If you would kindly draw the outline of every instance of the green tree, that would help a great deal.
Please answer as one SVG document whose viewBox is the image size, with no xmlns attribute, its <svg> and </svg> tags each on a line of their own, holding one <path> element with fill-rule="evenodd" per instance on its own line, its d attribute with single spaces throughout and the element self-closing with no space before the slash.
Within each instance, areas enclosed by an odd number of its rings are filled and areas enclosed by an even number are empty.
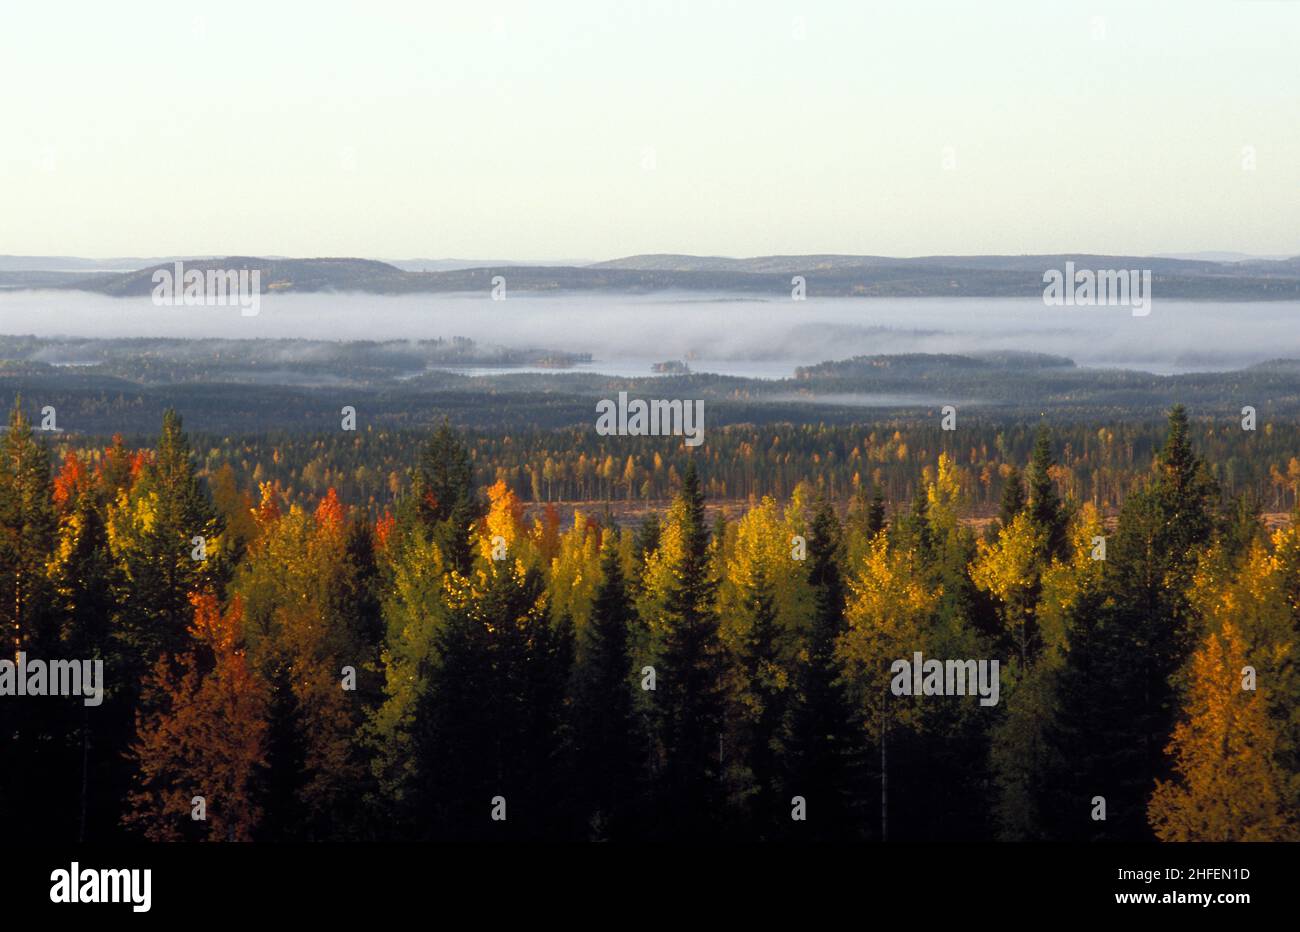
<svg viewBox="0 0 1300 932">
<path fill-rule="evenodd" d="M 784 823 L 778 815 L 781 766 L 783 762 L 788 701 L 788 674 L 783 664 L 774 592 L 764 570 L 759 565 L 744 591 L 743 610 L 747 620 L 737 660 L 744 687 L 739 697 L 740 766 L 747 770 L 748 782 L 746 813 L 747 830 L 761 840 L 771 839 Z"/>
<path fill-rule="evenodd" d="M 858 742 L 851 725 L 850 714 L 835 656 L 836 643 L 843 633 L 846 589 L 840 566 L 844 548 L 842 530 L 831 504 L 823 498 L 816 504 L 808 540 L 809 581 L 814 591 L 814 614 L 797 671 L 797 686 L 790 733 L 789 769 L 786 784 L 791 793 L 804 796 L 809 805 L 807 836 L 823 840 L 849 837 L 853 834 L 848 781 Z"/>
<path fill-rule="evenodd" d="M 426 836 L 438 839 L 565 838 L 573 832 L 567 800 L 567 717 L 565 696 L 573 655 L 572 625 L 562 621 L 553 627 L 546 611 L 544 582 L 539 571 L 493 560 L 474 583 L 462 580 L 459 592 L 453 594 L 447 619 L 435 634 L 438 662 L 430 673 L 428 688 L 418 702 L 415 718 L 414 751 L 420 774 L 412 815 Z M 504 797 L 508 818 L 498 821 L 490 818 L 491 800 Z"/>
<path fill-rule="evenodd" d="M 633 700 L 630 629 L 634 619 L 634 610 L 623 575 L 616 543 L 612 539 L 606 542 L 601 559 L 601 578 L 595 594 L 590 618 L 584 629 L 580 663 L 575 674 L 575 737 L 578 771 L 583 780 L 591 829 L 594 837 L 613 839 L 626 838 L 639 827 L 638 822 L 641 788 L 639 782 L 644 746 Z"/>
<path fill-rule="evenodd" d="M 452 567 L 463 573 L 469 573 L 473 555 L 471 536 L 472 525 L 484 512 L 477 496 L 469 451 L 449 424 L 444 422 L 432 436 L 421 451 L 416 469 L 413 500 L 419 520 L 433 530 L 436 541 Z"/>
<path fill-rule="evenodd" d="M 164 415 L 161 435 L 152 459 L 146 463 L 129 491 L 122 491 L 109 511 L 109 538 L 121 570 L 121 584 L 115 596 L 122 615 L 118 633 L 125 646 L 123 675 L 142 673 L 164 654 L 178 654 L 186 648 L 191 594 L 215 586 L 220 577 L 221 523 L 196 475 L 190 446 L 179 415 L 170 408 Z"/>
<path fill-rule="evenodd" d="M 711 834 L 721 817 L 721 742 L 724 701 L 724 662 L 715 605 L 717 583 L 713 577 L 703 495 L 693 459 L 686 469 L 672 516 L 682 546 L 671 569 L 671 581 L 663 599 L 664 649 L 656 687 L 665 759 L 662 781 L 664 810 L 677 838 Z"/>
<path fill-rule="evenodd" d="M 1021 472 L 1015 467 L 1011 465 L 1006 477 L 1000 502 L 998 525 L 1003 528 L 1009 526 L 1013 519 L 1024 510 L 1027 503 Z"/>
<path fill-rule="evenodd" d="M 1042 534 L 1045 548 L 1044 563 L 1053 558 L 1064 558 L 1068 545 L 1068 515 L 1057 492 L 1051 469 L 1057 464 L 1052 452 L 1051 432 L 1044 423 L 1037 431 L 1031 463 L 1028 472 L 1028 512 L 1032 522 Z M 1003 507 L 1008 504 L 1004 496 Z"/>
<path fill-rule="evenodd" d="M 49 638 L 51 621 L 49 581 L 44 570 L 55 542 L 56 520 L 51 497 L 51 474 L 48 450 L 35 440 L 19 398 L 10 411 L 8 429 L 0 445 L 0 622 L 6 635 L 7 652 L 11 657 L 20 651 L 28 651 Z"/>
<path fill-rule="evenodd" d="M 46 568 L 56 542 L 56 517 L 52 502 L 49 454 L 43 444 L 35 440 L 19 398 L 10 413 L 8 430 L 0 444 L 0 632 L 3 636 L 5 660 L 15 661 L 20 651 L 46 660 L 59 656 L 59 614 Z M 48 700 L 12 697 L 0 698 L 0 806 L 13 815 L 5 820 L 11 831 L 22 832 L 30 819 L 33 828 L 43 824 L 45 811 L 74 813 L 72 794 L 57 786 L 46 775 L 60 770 L 60 753 L 65 752 L 69 724 Z"/>
</svg>

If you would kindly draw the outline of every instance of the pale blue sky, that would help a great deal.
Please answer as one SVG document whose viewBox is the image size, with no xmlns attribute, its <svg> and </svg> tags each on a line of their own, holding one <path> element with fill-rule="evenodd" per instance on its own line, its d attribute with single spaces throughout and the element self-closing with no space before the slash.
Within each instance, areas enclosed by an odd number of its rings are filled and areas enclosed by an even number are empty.
<svg viewBox="0 0 1300 932">
<path fill-rule="evenodd" d="M 640 2 L 470 3 L 127 2 L 13 2 L 4 6 L 0 51 L 0 253 L 92 255 L 251 254 L 600 259 L 645 251 L 739 255 L 822 252 L 890 254 L 1231 251 L 1300 254 L 1300 2 L 1280 0 L 1129 0 L 1125 2 Z M 1246 146 L 1254 147 L 1255 169 L 1242 170 Z"/>
</svg>

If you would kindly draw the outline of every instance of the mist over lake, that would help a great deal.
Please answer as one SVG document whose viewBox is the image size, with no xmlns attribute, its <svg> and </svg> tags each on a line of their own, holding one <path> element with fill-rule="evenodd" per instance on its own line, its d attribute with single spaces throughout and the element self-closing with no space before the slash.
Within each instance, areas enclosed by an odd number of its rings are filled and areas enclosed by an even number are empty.
<svg viewBox="0 0 1300 932">
<path fill-rule="evenodd" d="M 1300 358 L 1300 302 L 1217 303 L 1155 300 L 1149 317 L 1134 317 L 1128 307 L 1047 307 L 1038 299 L 948 298 L 810 298 L 803 302 L 691 295 L 556 294 L 510 293 L 505 301 L 493 301 L 485 294 L 432 294 L 385 296 L 358 294 L 264 294 L 258 317 L 242 317 L 238 307 L 157 308 L 146 298 L 115 298 L 75 291 L 17 291 L 0 293 L 0 332 L 50 337 L 306 338 L 320 340 L 409 340 L 467 337 L 481 343 L 591 353 L 594 361 L 578 368 L 616 375 L 647 375 L 656 361 L 685 360 L 692 370 L 762 378 L 790 377 L 797 366 L 867 354 L 974 353 L 1002 350 L 1032 351 L 1067 356 L 1086 367 L 1139 369 L 1162 374 L 1237 369 L 1276 358 Z"/>
</svg>

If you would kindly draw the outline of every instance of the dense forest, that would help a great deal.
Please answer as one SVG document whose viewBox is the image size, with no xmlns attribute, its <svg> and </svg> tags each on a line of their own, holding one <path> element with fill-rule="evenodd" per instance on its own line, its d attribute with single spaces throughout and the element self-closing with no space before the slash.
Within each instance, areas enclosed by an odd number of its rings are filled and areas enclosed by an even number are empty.
<svg viewBox="0 0 1300 932">
<path fill-rule="evenodd" d="M 50 450 L 17 404 L 0 447 L 0 617 L 14 656 L 103 660 L 107 684 L 102 705 L 35 695 L 0 700 L 0 813 L 11 831 L 58 839 L 328 840 L 389 839 L 1089 839 L 1243 840 L 1300 838 L 1300 684 L 1293 661 L 1300 618 L 1300 532 L 1293 521 L 1268 530 L 1249 495 L 1229 495 L 1197 446 L 1219 442 L 1176 407 L 1157 446 L 1127 438 L 1129 469 L 1113 530 L 1061 457 L 1085 447 L 1043 428 L 1004 447 L 995 522 L 979 533 L 964 519 L 981 489 L 964 460 L 929 442 L 926 454 L 898 456 L 900 438 L 883 432 L 858 437 L 856 481 L 818 482 L 831 444 L 781 499 L 764 495 L 731 520 L 705 505 L 728 461 L 678 450 L 655 478 L 674 485 L 672 501 L 624 529 L 594 508 L 560 524 L 553 508 L 531 515 L 514 482 L 495 476 L 485 458 L 503 449 L 445 426 L 399 448 L 407 459 L 379 513 L 331 488 L 291 494 L 280 475 L 212 468 L 169 411 L 154 445 Z M 890 667 L 915 656 L 1001 661 L 1000 698 L 900 693 Z M 914 469 L 910 500 L 892 499 L 869 463 L 898 460 Z M 754 458 L 781 461 L 765 436 Z M 523 452 L 518 469 L 547 470 Z"/>
<path fill-rule="evenodd" d="M 964 421 L 957 431 L 944 431 L 938 419 L 929 424 L 899 419 L 868 425 L 735 425 L 708 431 L 707 442 L 692 453 L 673 437 L 602 437 L 590 429 L 460 432 L 470 458 L 475 482 L 485 488 L 502 481 L 520 500 L 531 505 L 558 504 L 604 513 L 607 504 L 620 523 L 667 503 L 679 487 L 688 461 L 697 462 L 701 485 L 712 506 L 733 510 L 768 496 L 784 501 L 804 482 L 829 499 L 842 516 L 852 500 L 878 484 L 893 507 L 905 507 L 924 490 L 940 454 L 947 454 L 962 495 L 964 518 L 990 517 L 997 512 L 1007 484 L 1030 457 L 1037 431 L 1023 424 Z M 192 432 L 198 470 L 205 479 L 249 490 L 275 480 L 290 501 L 309 508 L 332 488 L 345 501 L 376 518 L 396 505 L 429 431 L 362 427 L 353 432 L 338 430 L 311 434 L 282 432 L 221 435 Z M 1292 511 L 1300 491 L 1300 431 L 1293 422 L 1263 423 L 1246 432 L 1238 419 L 1197 419 L 1187 428 L 1226 498 L 1240 498 L 1269 515 Z M 1066 423 L 1055 427 L 1052 477 L 1065 496 L 1094 505 L 1106 518 L 1116 515 L 1129 489 L 1148 475 L 1166 429 L 1162 421 L 1108 425 Z M 73 435 L 51 435 L 57 457 L 72 451 L 94 460 L 108 441 Z"/>
</svg>

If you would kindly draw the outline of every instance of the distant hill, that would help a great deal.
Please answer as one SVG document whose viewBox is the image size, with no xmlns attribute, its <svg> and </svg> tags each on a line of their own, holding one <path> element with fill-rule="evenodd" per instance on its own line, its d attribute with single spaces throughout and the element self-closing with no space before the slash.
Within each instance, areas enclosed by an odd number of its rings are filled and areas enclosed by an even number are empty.
<svg viewBox="0 0 1300 932">
<path fill-rule="evenodd" d="M 1165 258 L 1081 255 L 881 257 L 841 255 L 769 256 L 744 259 L 674 255 L 633 256 L 584 266 L 496 264 L 454 269 L 411 271 L 386 262 L 353 258 L 302 259 L 238 257 L 186 261 L 189 268 L 260 269 L 263 290 L 287 292 L 356 291 L 383 294 L 489 291 L 496 276 L 504 276 L 508 292 L 554 293 L 592 291 L 639 294 L 668 291 L 706 292 L 789 300 L 793 275 L 805 277 L 807 297 L 1036 297 L 1043 293 L 1043 272 L 1073 261 L 1078 269 L 1152 269 L 1155 296 L 1191 300 L 1300 300 L 1300 258 L 1222 262 Z M 8 287 L 65 287 L 121 296 L 150 294 L 154 269 L 172 267 L 168 261 L 130 272 L 83 274 L 74 279 L 39 284 L 11 282 Z"/>
<path fill-rule="evenodd" d="M 1041 274 L 1046 268 L 1062 268 L 1067 260 L 1075 263 L 1076 267 L 1096 269 L 1135 268 L 1180 275 L 1238 275 L 1238 262 L 1250 261 L 1264 268 L 1271 263 L 1281 266 L 1300 259 L 1264 260 L 1242 255 L 1229 261 L 1218 261 L 1205 258 L 1177 258 L 1169 256 L 1125 256 L 1090 254 L 1042 254 L 1011 256 L 994 255 L 897 257 L 827 254 L 823 255 L 777 255 L 748 258 L 707 257 L 671 254 L 648 254 L 621 258 L 593 264 L 591 268 L 630 269 L 651 271 L 695 271 L 769 273 L 843 272 L 872 269 L 1023 271 Z"/>
<path fill-rule="evenodd" d="M 298 259 L 264 259 L 252 257 L 228 257 L 200 260 L 184 260 L 184 270 L 259 270 L 263 291 L 292 291 L 315 292 L 337 290 L 375 291 L 380 292 L 390 290 L 407 274 L 389 264 L 372 260 L 340 258 Z M 95 276 L 73 282 L 65 287 L 102 292 L 114 296 L 147 295 L 153 291 L 153 274 L 160 269 L 171 271 L 174 267 L 173 262 L 165 262 L 127 273 Z"/>
</svg>

